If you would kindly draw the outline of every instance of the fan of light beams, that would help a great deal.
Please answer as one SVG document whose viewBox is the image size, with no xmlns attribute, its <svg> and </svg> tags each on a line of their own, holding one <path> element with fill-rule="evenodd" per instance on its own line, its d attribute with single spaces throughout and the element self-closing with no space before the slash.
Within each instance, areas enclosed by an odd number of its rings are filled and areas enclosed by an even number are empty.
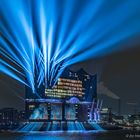
<svg viewBox="0 0 140 140">
<path fill-rule="evenodd" d="M 0 72 L 4 73 L 24 84 L 30 87 L 35 94 L 35 77 L 37 77 L 38 88 L 42 82 L 46 81 L 46 86 L 53 85 L 66 67 L 70 65 L 87 59 L 101 56 L 116 51 L 124 49 L 120 43 L 126 41 L 132 37 L 140 35 L 140 0 L 109 0 L 111 1 L 103 0 L 0 0 Z"/>
</svg>

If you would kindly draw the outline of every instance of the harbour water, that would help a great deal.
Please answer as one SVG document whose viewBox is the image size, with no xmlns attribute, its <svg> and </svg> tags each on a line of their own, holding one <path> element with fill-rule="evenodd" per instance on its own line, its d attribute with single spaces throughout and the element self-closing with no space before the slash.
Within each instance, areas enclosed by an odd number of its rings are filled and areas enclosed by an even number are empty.
<svg viewBox="0 0 140 140">
<path fill-rule="evenodd" d="M 10 133 L 4 132 L 6 133 L 0 133 L 0 140 L 130 140 L 128 139 L 139 140 L 140 138 L 140 131 L 129 131 L 121 130 L 117 131 L 113 130 L 115 131 L 97 132 L 99 131 L 89 132 L 56 132 L 41 132 L 19 133 Z"/>
</svg>

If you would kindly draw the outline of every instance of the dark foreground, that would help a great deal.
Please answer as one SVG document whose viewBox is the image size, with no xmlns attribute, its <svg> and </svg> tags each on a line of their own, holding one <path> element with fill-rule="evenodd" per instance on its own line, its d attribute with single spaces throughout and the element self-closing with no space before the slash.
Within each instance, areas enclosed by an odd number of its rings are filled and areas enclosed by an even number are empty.
<svg viewBox="0 0 140 140">
<path fill-rule="evenodd" d="M 115 131 L 110 131 L 100 132 L 96 131 L 82 132 L 42 132 L 18 133 L 14 133 L 6 132 L 0 133 L 0 140 L 130 140 L 128 139 L 139 140 L 140 138 L 140 131 L 136 131 L 120 130 L 113 130 Z"/>
</svg>

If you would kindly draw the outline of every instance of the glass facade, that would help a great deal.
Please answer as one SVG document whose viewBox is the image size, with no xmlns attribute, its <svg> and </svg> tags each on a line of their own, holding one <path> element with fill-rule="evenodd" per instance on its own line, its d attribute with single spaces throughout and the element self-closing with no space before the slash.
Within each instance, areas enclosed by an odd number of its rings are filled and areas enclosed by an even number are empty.
<svg viewBox="0 0 140 140">
<path fill-rule="evenodd" d="M 85 121 L 89 120 L 89 118 L 91 110 L 91 105 L 94 99 L 95 103 L 95 107 L 96 105 L 96 101 L 97 95 L 96 91 L 97 83 L 97 76 L 95 75 L 90 75 L 88 74 L 82 69 L 76 72 L 74 72 L 66 68 L 62 75 L 58 78 L 57 83 L 52 87 L 45 87 L 45 83 L 42 90 L 37 90 L 39 95 L 39 99 L 38 97 L 34 97 L 35 94 L 31 93 L 27 88 L 26 97 L 26 105 L 27 119 L 28 117 L 30 121 L 77 121 L 75 120 L 81 121 Z M 32 94 L 30 97 L 30 93 Z M 44 93 L 43 91 L 44 88 Z"/>
<path fill-rule="evenodd" d="M 51 102 L 45 101 L 41 102 L 35 101 L 31 101 L 33 102 L 27 102 L 26 105 L 26 110 L 28 114 L 27 114 L 30 122 L 31 121 L 77 121 L 75 120 L 83 121 L 87 121 L 89 119 L 89 115 L 91 106 L 91 103 L 84 103 L 84 104 L 81 102 L 77 103 L 61 102 L 55 103 L 57 102 Z"/>
<path fill-rule="evenodd" d="M 51 120 L 62 120 L 62 104 L 51 104 Z"/>
<path fill-rule="evenodd" d="M 46 97 L 50 98 L 53 97 L 51 98 L 56 98 L 67 99 L 71 97 L 77 97 L 81 99 L 84 97 L 83 87 L 82 85 L 82 81 L 78 80 L 75 80 L 63 78 L 59 78 L 57 84 L 58 85 L 56 85 L 51 89 L 45 89 L 45 97 L 48 98 Z"/>
</svg>

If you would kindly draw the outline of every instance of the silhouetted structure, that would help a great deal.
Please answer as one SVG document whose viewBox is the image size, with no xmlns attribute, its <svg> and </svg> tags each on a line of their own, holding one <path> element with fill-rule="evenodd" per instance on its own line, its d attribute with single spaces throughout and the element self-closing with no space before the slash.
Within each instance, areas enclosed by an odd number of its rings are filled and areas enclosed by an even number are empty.
<svg viewBox="0 0 140 140">
<path fill-rule="evenodd" d="M 36 95 L 35 97 L 33 92 L 32 94 L 28 89 L 27 87 L 26 94 L 26 108 L 27 118 L 32 121 L 41 121 L 46 120 L 44 121 L 59 120 L 78 120 L 82 121 L 90 119 L 89 118 L 89 114 L 90 110 L 93 100 L 95 101 L 94 106 L 96 106 L 96 101 L 97 95 L 96 91 L 97 85 L 97 75 L 91 75 L 87 73 L 82 69 L 79 70 L 75 72 L 68 69 L 65 69 L 65 70 L 62 74 L 58 79 L 57 83 L 53 86 L 51 87 L 47 87 L 43 93 L 44 90 L 37 91 L 40 96 L 38 99 Z M 79 115 L 82 114 L 84 115 Z"/>
</svg>

